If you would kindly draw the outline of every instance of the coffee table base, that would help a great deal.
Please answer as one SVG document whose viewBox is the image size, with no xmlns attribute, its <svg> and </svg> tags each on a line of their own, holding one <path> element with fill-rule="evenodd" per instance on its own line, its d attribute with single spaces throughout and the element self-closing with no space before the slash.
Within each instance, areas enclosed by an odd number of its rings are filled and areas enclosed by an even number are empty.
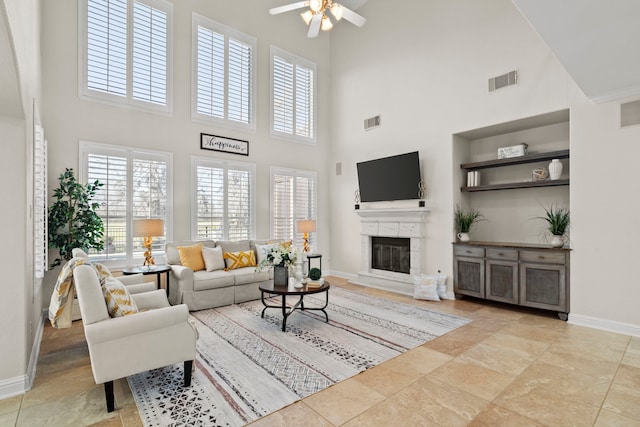
<svg viewBox="0 0 640 427">
<path fill-rule="evenodd" d="M 327 324 L 328 322 L 328 315 L 325 310 L 328 305 L 328 287 L 325 291 L 325 303 L 323 307 L 309 307 L 305 308 L 303 299 L 305 295 L 301 295 L 297 303 L 290 307 L 286 305 L 286 299 L 287 295 L 281 295 L 281 305 L 269 305 L 265 300 L 265 294 L 276 295 L 264 290 L 261 293 L 261 299 L 264 306 L 261 314 L 261 318 L 264 318 L 264 314 L 267 308 L 277 308 L 282 310 L 283 319 L 282 322 L 282 331 L 286 331 L 286 323 L 287 319 L 295 310 L 322 311 L 325 316 Z"/>
</svg>

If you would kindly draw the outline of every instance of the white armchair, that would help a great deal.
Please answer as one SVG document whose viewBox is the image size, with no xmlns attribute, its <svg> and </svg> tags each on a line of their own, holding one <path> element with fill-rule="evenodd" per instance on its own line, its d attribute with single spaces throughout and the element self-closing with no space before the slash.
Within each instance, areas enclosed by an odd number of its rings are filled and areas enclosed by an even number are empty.
<svg viewBox="0 0 640 427">
<path fill-rule="evenodd" d="M 164 290 L 156 290 L 131 295 L 140 312 L 122 317 L 110 318 L 96 271 L 91 266 L 81 265 L 74 269 L 73 276 L 84 325 L 85 334 L 89 350 L 93 375 L 97 384 L 104 383 L 108 412 L 114 410 L 113 380 L 125 377 L 130 375 L 184 361 L 184 387 L 190 386 L 192 369 L 195 352 L 197 333 L 188 320 L 188 310 L 185 304 L 170 306 Z"/>
</svg>

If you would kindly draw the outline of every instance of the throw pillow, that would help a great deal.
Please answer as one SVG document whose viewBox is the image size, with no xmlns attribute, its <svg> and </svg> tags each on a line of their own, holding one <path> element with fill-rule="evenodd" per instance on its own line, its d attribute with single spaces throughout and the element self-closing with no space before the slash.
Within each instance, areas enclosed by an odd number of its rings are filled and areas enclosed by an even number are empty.
<svg viewBox="0 0 640 427">
<path fill-rule="evenodd" d="M 257 244 L 255 245 L 256 249 L 256 254 L 257 262 L 258 264 L 264 260 L 267 256 L 267 255 L 271 250 L 279 245 L 279 243 L 274 243 L 272 244 Z"/>
<path fill-rule="evenodd" d="M 440 301 L 440 299 L 437 290 L 437 276 L 429 275 L 423 275 L 416 275 L 412 276 L 414 284 L 414 299 L 417 299 L 433 301 Z"/>
<path fill-rule="evenodd" d="M 224 263 L 222 248 L 220 247 L 212 247 L 202 246 L 202 257 L 204 261 L 206 271 L 210 272 L 216 270 L 221 270 L 225 268 L 225 261 Z"/>
<path fill-rule="evenodd" d="M 191 246 L 178 246 L 178 248 L 181 264 L 186 267 L 190 268 L 194 271 L 205 270 L 205 264 L 203 259 L 202 248 L 202 244 L 196 244 Z"/>
<path fill-rule="evenodd" d="M 231 270 L 240 268 L 247 267 L 257 266 L 254 251 L 250 250 L 249 251 L 233 252 L 225 252 L 224 256 L 226 264 L 226 270 Z"/>
<path fill-rule="evenodd" d="M 445 300 L 450 299 L 447 292 L 447 275 L 442 274 L 438 274 L 437 277 L 437 291 L 438 295 L 441 300 Z"/>
<path fill-rule="evenodd" d="M 125 286 L 118 280 L 112 277 L 108 277 L 102 286 L 102 290 L 110 317 L 120 317 L 137 313 L 138 309 Z"/>
</svg>

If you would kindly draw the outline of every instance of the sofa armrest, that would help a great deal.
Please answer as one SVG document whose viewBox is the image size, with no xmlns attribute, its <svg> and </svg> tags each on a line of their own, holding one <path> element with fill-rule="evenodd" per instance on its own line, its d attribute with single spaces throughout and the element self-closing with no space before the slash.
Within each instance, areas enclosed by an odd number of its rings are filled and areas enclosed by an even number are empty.
<svg viewBox="0 0 640 427">
<path fill-rule="evenodd" d="M 193 286 L 194 274 L 192 269 L 184 266 L 178 265 L 170 265 L 171 269 L 171 274 L 176 282 L 178 287 L 182 290 L 193 290 Z"/>
<path fill-rule="evenodd" d="M 155 282 L 143 282 L 145 283 L 141 283 L 130 285 L 126 285 L 127 290 L 130 294 L 134 295 L 135 294 L 145 293 L 154 291 L 157 289 L 156 284 Z"/>
<path fill-rule="evenodd" d="M 143 283 L 144 281 L 144 276 L 141 272 L 136 274 L 130 275 L 126 275 L 118 276 L 117 279 L 126 286 Z"/>
<path fill-rule="evenodd" d="M 150 291 L 131 295 L 139 311 L 146 310 L 157 309 L 171 306 L 169 305 L 166 294 L 164 290 L 155 290 L 155 285 L 154 289 Z"/>
<path fill-rule="evenodd" d="M 151 310 L 122 317 L 112 318 L 99 322 L 85 326 L 85 333 L 88 345 L 93 345 L 139 334 L 155 331 L 185 322 L 188 322 L 188 309 L 185 304 Z"/>
</svg>

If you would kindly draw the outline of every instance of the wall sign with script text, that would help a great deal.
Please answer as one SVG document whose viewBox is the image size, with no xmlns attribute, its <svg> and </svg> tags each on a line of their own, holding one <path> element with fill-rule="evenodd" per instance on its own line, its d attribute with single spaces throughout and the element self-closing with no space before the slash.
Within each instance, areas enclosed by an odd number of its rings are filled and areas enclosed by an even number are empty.
<svg viewBox="0 0 640 427">
<path fill-rule="evenodd" d="M 249 154 L 249 141 L 242 140 L 220 136 L 212 135 L 201 133 L 201 149 L 211 150 L 248 156 Z"/>
</svg>

